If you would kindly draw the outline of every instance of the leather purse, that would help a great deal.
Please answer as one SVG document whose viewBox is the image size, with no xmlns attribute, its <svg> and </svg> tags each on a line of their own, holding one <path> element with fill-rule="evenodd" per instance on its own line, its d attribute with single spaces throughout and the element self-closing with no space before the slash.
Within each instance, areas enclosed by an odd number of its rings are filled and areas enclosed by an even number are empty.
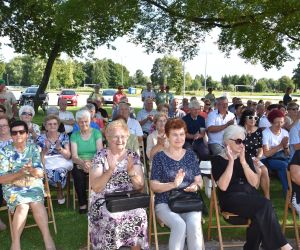
<svg viewBox="0 0 300 250">
<path fill-rule="evenodd" d="M 128 191 L 116 192 L 108 194 L 105 195 L 105 199 L 107 210 L 110 212 L 120 212 L 134 209 L 139 208 L 145 208 L 149 207 L 150 200 L 150 196 L 149 195 L 145 193 L 141 193 L 137 191 L 133 190 L 134 191 Z"/>
<path fill-rule="evenodd" d="M 170 193 L 168 203 L 170 210 L 176 213 L 185 213 L 195 211 L 202 211 L 204 206 L 204 202 L 202 197 L 200 193 L 190 192 L 186 192 L 182 190 L 172 190 Z"/>
</svg>

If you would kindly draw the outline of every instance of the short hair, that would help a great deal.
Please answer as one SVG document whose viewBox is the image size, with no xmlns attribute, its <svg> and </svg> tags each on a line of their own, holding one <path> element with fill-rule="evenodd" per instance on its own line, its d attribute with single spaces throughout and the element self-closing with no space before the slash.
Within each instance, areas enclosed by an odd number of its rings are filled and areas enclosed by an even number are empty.
<svg viewBox="0 0 300 250">
<path fill-rule="evenodd" d="M 47 115 L 44 120 L 43 124 L 44 124 L 45 127 L 46 125 L 46 123 L 51 120 L 55 119 L 58 123 L 58 126 L 61 122 L 58 116 L 57 116 L 53 114 L 49 114 L 51 115 Z"/>
<path fill-rule="evenodd" d="M 191 100 L 193 101 L 190 101 L 189 106 L 188 104 L 189 109 L 200 109 L 200 105 L 199 101 L 195 100 Z"/>
<path fill-rule="evenodd" d="M 279 108 L 279 104 L 270 104 L 267 108 L 268 111 L 271 111 L 273 109 L 278 109 Z"/>
<path fill-rule="evenodd" d="M 153 103 L 153 99 L 149 97 L 148 97 L 144 100 L 144 104 L 145 104 L 149 101 Z"/>
<path fill-rule="evenodd" d="M 91 119 L 91 115 L 88 109 L 84 108 L 82 108 L 76 112 L 75 118 L 78 123 L 79 119 L 81 119 L 85 117 L 89 119 L 90 121 Z"/>
<path fill-rule="evenodd" d="M 6 112 L 6 107 L 4 105 L 0 104 L 0 110 L 1 108 L 4 112 L 5 114 Z"/>
<path fill-rule="evenodd" d="M 48 115 L 58 114 L 57 115 L 59 114 L 59 109 L 57 107 L 53 106 L 51 107 L 49 107 L 46 112 L 47 114 Z"/>
<path fill-rule="evenodd" d="M 262 108 L 265 109 L 265 108 L 264 104 L 260 103 L 258 103 L 256 109 Z"/>
<path fill-rule="evenodd" d="M 167 136 L 168 137 L 171 131 L 172 130 L 176 129 L 180 129 L 183 128 L 185 132 L 186 135 L 187 131 L 187 127 L 185 122 L 180 118 L 173 118 L 168 120 L 165 126 L 165 132 Z"/>
<path fill-rule="evenodd" d="M 245 106 L 241 103 L 236 104 L 234 106 L 235 110 L 236 110 L 240 107 L 241 107 Z"/>
<path fill-rule="evenodd" d="M 160 104 L 159 104 L 157 108 L 157 111 L 161 111 L 163 107 L 167 108 L 169 111 L 170 107 L 169 104 L 166 103 L 162 104 L 164 103 Z"/>
<path fill-rule="evenodd" d="M 245 131 L 245 130 L 242 126 L 236 125 L 229 125 L 224 131 L 223 137 L 223 141 L 226 141 L 237 137 L 238 136 L 244 137 L 239 139 L 244 139 L 246 134 Z"/>
<path fill-rule="evenodd" d="M 130 111 L 130 104 L 126 102 L 120 102 L 118 105 L 118 113 L 120 111 L 120 107 L 122 106 L 127 107 L 128 111 Z"/>
<path fill-rule="evenodd" d="M 190 102 L 194 100 L 197 100 L 197 97 L 196 96 L 192 96 L 190 99 Z"/>
<path fill-rule="evenodd" d="M 19 116 L 20 118 L 21 114 L 27 110 L 31 112 L 29 113 L 32 113 L 32 117 L 34 117 L 35 113 L 34 108 L 32 106 L 28 105 L 26 105 L 22 106 L 19 110 Z"/>
<path fill-rule="evenodd" d="M 240 119 L 239 125 L 242 126 L 244 126 L 246 121 L 246 116 L 254 116 L 255 114 L 254 110 L 252 109 L 245 109 L 242 113 Z"/>
<path fill-rule="evenodd" d="M 153 123 L 156 124 L 158 120 L 162 117 L 165 117 L 168 121 L 168 117 L 167 114 L 163 112 L 160 112 L 158 113 L 154 116 Z"/>
<path fill-rule="evenodd" d="M 2 114 L 4 115 L 0 115 L 0 120 L 6 120 L 9 126 L 10 123 L 10 120 L 6 114 Z"/>
<path fill-rule="evenodd" d="M 284 113 L 280 110 L 276 109 L 277 110 L 272 110 L 268 115 L 268 117 L 267 117 L 270 123 L 273 123 L 276 118 L 278 118 L 285 117 Z"/>
<path fill-rule="evenodd" d="M 105 130 L 105 134 L 107 137 L 111 137 L 112 136 L 111 132 L 112 134 L 113 129 L 118 128 L 120 128 L 124 130 L 127 134 L 129 137 L 129 131 L 128 127 L 126 123 L 122 117 L 119 117 L 119 119 L 113 121 L 108 124 Z"/>
<path fill-rule="evenodd" d="M 15 120 L 17 121 L 13 121 L 10 125 L 10 132 L 12 132 L 12 130 L 14 127 L 23 126 L 25 131 L 26 131 L 27 135 L 28 133 L 28 127 L 27 123 L 21 120 Z"/>
<path fill-rule="evenodd" d="M 227 100 L 228 102 L 228 98 L 226 96 L 222 96 L 216 99 L 217 101 L 218 104 L 221 100 L 222 101 Z"/>
<path fill-rule="evenodd" d="M 94 103 L 88 103 L 84 106 L 90 111 L 92 111 L 92 110 L 96 111 L 96 107 L 95 107 Z"/>
<path fill-rule="evenodd" d="M 287 106 L 287 110 L 288 110 L 292 109 L 297 108 L 299 109 L 299 105 L 297 103 L 293 102 L 289 102 Z"/>
</svg>

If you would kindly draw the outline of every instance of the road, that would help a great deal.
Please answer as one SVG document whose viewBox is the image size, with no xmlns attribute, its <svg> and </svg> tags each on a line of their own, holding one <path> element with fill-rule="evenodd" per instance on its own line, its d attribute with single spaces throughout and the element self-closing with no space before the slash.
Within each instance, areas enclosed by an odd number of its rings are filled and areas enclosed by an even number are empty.
<svg viewBox="0 0 300 250">
<path fill-rule="evenodd" d="M 252 100 L 256 100 L 257 101 L 261 99 L 265 100 L 269 100 L 273 102 L 274 103 L 278 103 L 279 100 L 282 100 L 282 93 L 281 95 L 275 96 L 243 96 L 242 99 L 243 103 L 246 103 L 248 99 Z M 143 107 L 143 104 L 141 100 L 141 99 L 140 95 L 139 97 L 128 97 L 130 105 L 135 108 L 139 107 L 139 108 Z M 78 107 L 81 107 L 85 105 L 89 94 L 81 93 L 79 93 L 78 100 Z M 53 92 L 49 93 L 49 105 L 57 105 L 58 98 L 57 93 L 51 93 Z M 12 92 L 13 92 L 17 99 L 18 100 L 22 92 L 13 90 Z M 223 93 L 228 96 L 230 102 L 233 95 L 229 96 L 227 92 Z M 182 99 L 182 96 L 176 96 L 177 98 Z M 190 98 L 190 95 L 185 97 Z"/>
</svg>

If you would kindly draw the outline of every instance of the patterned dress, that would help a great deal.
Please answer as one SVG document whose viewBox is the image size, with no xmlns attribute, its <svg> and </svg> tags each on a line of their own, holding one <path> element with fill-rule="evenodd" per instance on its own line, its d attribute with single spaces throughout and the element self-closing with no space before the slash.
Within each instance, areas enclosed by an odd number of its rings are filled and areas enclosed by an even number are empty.
<svg viewBox="0 0 300 250">
<path fill-rule="evenodd" d="M 44 188 L 42 178 L 26 177 L 17 181 L 11 184 L 7 184 L 3 185 L 3 189 L 4 197 L 10 210 L 14 211 L 16 206 L 27 203 L 34 202 L 44 202 Z M 43 168 L 41 162 L 39 150 L 35 144 L 27 144 L 23 153 L 17 152 L 12 143 L 1 149 L 0 154 L 0 176 L 17 172 L 31 159 L 33 168 L 37 168 L 43 171 Z"/>
<path fill-rule="evenodd" d="M 105 194 L 117 191 L 126 191 L 133 190 L 133 185 L 127 171 L 128 156 L 132 156 L 135 165 L 140 165 L 141 163 L 138 155 L 130 151 L 127 151 L 127 157 L 117 164 L 117 166 L 111 178 L 106 185 L 105 189 L 101 192 L 97 193 L 92 191 L 90 198 L 89 225 L 91 241 L 94 249 L 100 249 L 105 250 L 118 249 L 122 246 L 132 246 L 139 245 L 144 249 L 149 249 L 147 235 L 147 215 L 145 209 L 141 208 L 120 212 L 110 213 L 105 206 L 104 199 Z M 93 161 L 93 168 L 102 168 L 104 172 L 108 169 L 107 159 L 106 161 L 107 153 L 107 149 L 103 149 L 98 151 Z"/>
<path fill-rule="evenodd" d="M 67 175 L 69 170 L 65 168 L 54 168 L 56 169 L 47 168 L 47 164 L 45 167 L 48 179 L 49 184 L 52 186 L 56 187 L 57 183 L 61 183 L 62 188 L 64 188 L 66 184 Z M 37 145 L 44 149 L 46 146 L 47 137 L 45 133 L 37 137 Z M 64 133 L 60 133 L 58 139 L 60 141 L 60 145 L 64 148 L 66 144 L 69 144 L 69 136 Z M 47 155 L 52 155 L 50 156 L 56 155 L 60 155 L 56 148 L 56 142 L 52 143 L 50 140 L 50 147 L 47 153 Z"/>
</svg>

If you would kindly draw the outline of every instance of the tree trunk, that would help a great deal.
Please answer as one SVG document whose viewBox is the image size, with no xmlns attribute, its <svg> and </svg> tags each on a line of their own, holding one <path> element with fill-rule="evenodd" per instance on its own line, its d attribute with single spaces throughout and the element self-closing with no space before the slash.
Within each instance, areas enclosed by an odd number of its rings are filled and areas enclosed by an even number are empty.
<svg viewBox="0 0 300 250">
<path fill-rule="evenodd" d="M 39 107 L 40 106 L 41 106 L 43 102 L 39 97 L 42 94 L 44 94 L 48 84 L 50 77 L 53 65 L 55 61 L 59 54 L 60 50 L 60 44 L 59 39 L 56 39 L 56 41 L 54 45 L 48 58 L 46 66 L 44 72 L 42 80 L 40 84 L 37 92 L 34 99 L 34 106 L 35 112 L 37 112 Z"/>
</svg>

